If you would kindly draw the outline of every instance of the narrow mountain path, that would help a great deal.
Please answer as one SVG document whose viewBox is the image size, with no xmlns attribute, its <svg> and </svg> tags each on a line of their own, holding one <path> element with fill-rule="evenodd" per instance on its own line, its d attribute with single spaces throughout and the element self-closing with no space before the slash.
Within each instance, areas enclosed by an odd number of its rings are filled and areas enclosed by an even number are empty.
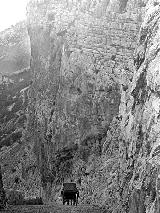
<svg viewBox="0 0 160 213">
<path fill-rule="evenodd" d="M 99 207 L 90 205 L 80 205 L 76 206 L 58 205 L 54 204 L 55 205 L 35 205 L 17 206 L 13 206 L 7 209 L 8 210 L 0 211 L 0 212 L 7 213 L 106 213 L 108 212 L 104 210 Z"/>
</svg>

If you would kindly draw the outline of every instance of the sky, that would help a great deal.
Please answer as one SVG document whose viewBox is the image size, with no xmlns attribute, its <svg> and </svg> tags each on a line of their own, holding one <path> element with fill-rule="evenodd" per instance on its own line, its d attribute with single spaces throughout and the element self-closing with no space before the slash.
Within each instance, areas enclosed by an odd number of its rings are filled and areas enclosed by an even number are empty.
<svg viewBox="0 0 160 213">
<path fill-rule="evenodd" d="M 18 22 L 25 19 L 26 17 L 26 8 L 27 2 L 30 0 L 0 0 L 0 31 L 2 31 L 7 28 L 11 26 L 11 25 L 15 25 Z"/>
</svg>

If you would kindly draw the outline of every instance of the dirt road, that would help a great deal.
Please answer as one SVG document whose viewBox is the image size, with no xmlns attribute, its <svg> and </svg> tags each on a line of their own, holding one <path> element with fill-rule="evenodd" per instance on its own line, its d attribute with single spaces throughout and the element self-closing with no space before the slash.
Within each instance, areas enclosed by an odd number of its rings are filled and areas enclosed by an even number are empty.
<svg viewBox="0 0 160 213">
<path fill-rule="evenodd" d="M 7 213 L 107 213 L 107 211 L 103 210 L 100 208 L 95 206 L 87 205 L 70 206 L 64 205 L 59 205 L 53 204 L 55 205 L 45 205 L 41 206 L 36 205 L 28 206 L 30 205 L 24 206 L 13 206 L 9 208 L 6 210 L 0 211 L 0 212 Z"/>
</svg>

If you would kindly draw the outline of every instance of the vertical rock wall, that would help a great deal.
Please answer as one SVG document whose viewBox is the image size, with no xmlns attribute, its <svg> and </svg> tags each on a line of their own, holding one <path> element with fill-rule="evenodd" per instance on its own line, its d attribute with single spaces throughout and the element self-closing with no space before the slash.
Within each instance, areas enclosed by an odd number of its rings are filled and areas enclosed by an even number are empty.
<svg viewBox="0 0 160 213">
<path fill-rule="evenodd" d="M 122 1 L 116 0 L 105 1 L 73 0 L 42 0 L 40 1 L 31 1 L 28 5 L 28 32 L 30 37 L 31 47 L 31 67 L 33 75 L 33 81 L 30 93 L 30 103 L 28 109 L 29 115 L 26 136 L 26 140 L 33 144 L 33 151 L 36 155 L 37 160 L 42 177 L 41 178 L 45 188 L 50 188 L 50 184 L 54 181 L 57 176 L 57 171 L 54 167 L 56 153 L 65 147 L 69 149 L 76 150 L 73 146 L 76 143 L 79 147 L 92 138 L 96 138 L 100 137 L 99 142 L 101 146 L 103 136 L 107 134 L 108 127 L 112 121 L 114 116 L 118 115 L 121 96 L 121 91 L 126 91 L 131 81 L 134 70 L 133 57 L 134 48 L 136 48 L 137 36 L 142 17 L 141 12 L 145 6 L 145 2 L 141 1 L 126 0 Z"/>
<path fill-rule="evenodd" d="M 160 16 L 159 1 L 154 1 L 150 0 L 145 9 L 145 15 L 141 27 L 138 42 L 138 47 L 135 54 L 135 58 L 134 62 L 135 66 L 135 70 L 132 83 L 127 92 L 122 92 L 122 98 L 120 112 L 123 118 L 122 123 L 123 142 L 121 147 L 123 154 L 121 167 L 126 169 L 121 169 L 126 175 L 130 173 L 128 184 L 131 193 L 130 202 L 130 212 L 159 212 L 158 206 L 159 174 L 159 63 L 160 59 L 159 54 L 159 48 L 160 40 L 159 36 L 160 32 L 159 28 L 160 24 L 159 20 Z M 123 152 L 126 148 L 126 154 Z"/>
</svg>

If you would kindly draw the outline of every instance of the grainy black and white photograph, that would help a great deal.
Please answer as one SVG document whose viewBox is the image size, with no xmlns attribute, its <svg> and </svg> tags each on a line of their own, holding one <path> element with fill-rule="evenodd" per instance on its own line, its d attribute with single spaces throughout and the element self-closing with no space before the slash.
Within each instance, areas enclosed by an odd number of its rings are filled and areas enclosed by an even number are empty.
<svg viewBox="0 0 160 213">
<path fill-rule="evenodd" d="M 0 212 L 5 213 L 160 213 L 160 0 L 0 0 Z"/>
</svg>

